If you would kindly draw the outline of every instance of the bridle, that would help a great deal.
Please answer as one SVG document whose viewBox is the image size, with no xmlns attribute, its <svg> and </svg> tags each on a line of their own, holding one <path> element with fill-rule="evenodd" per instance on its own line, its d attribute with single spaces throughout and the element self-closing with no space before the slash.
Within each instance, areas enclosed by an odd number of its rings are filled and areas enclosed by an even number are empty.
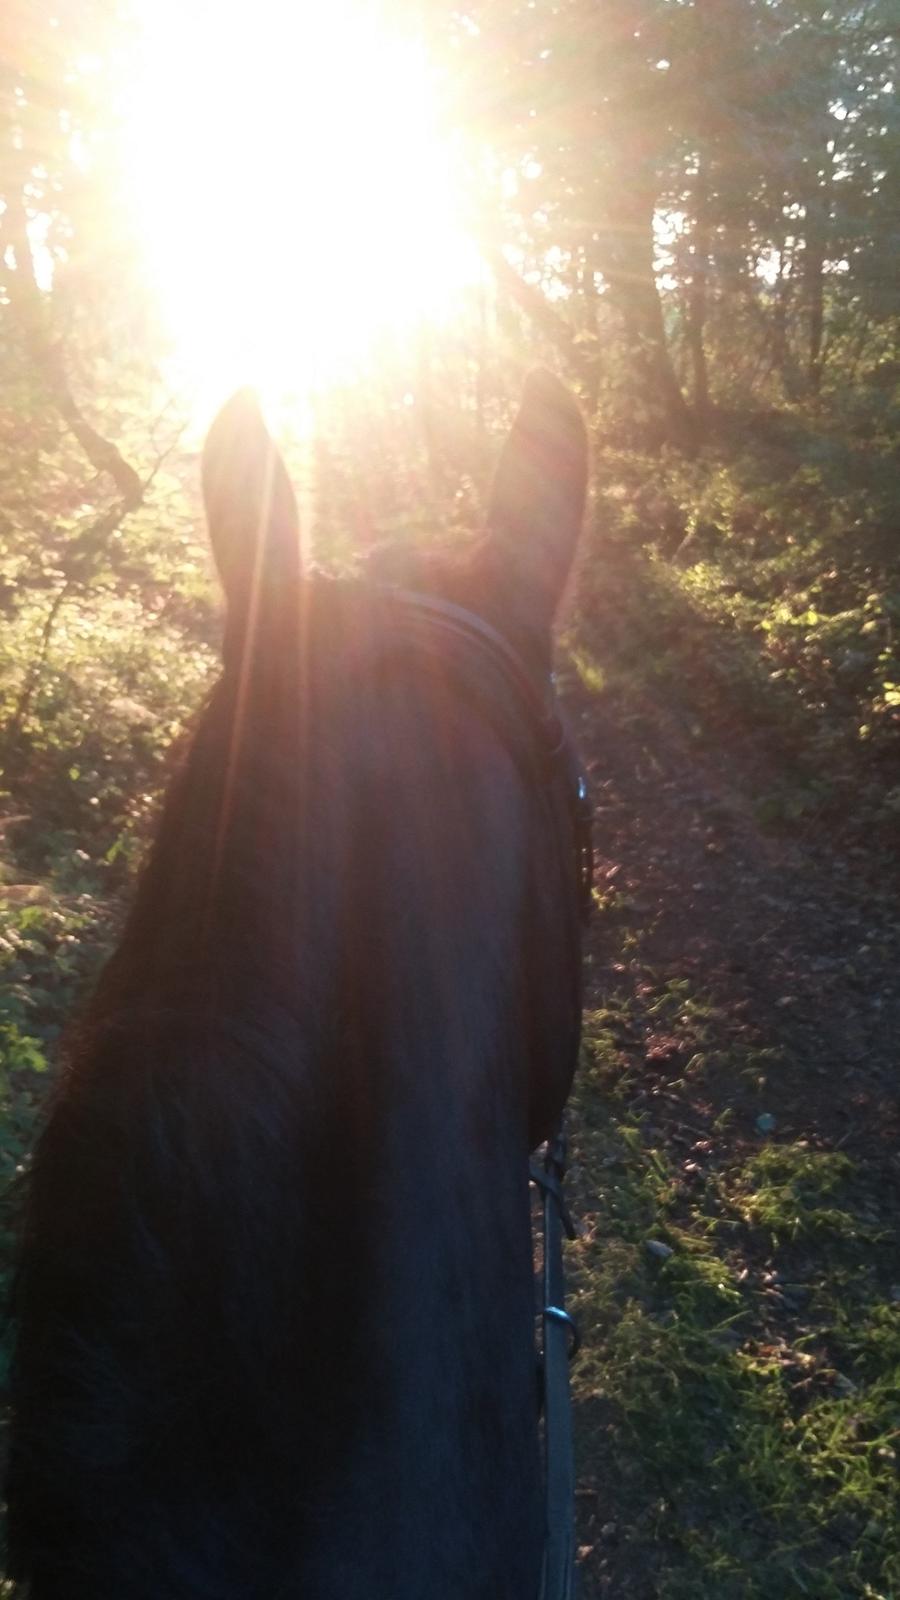
<svg viewBox="0 0 900 1600">
<path fill-rule="evenodd" d="M 385 591 L 395 609 L 391 636 L 403 645 L 410 642 L 445 674 L 456 664 L 463 669 L 487 664 L 505 685 L 517 709 L 537 773 L 548 783 L 564 782 L 572 830 L 578 917 L 583 925 L 589 919 L 593 896 L 592 810 L 585 775 L 557 705 L 553 675 L 539 682 L 517 651 L 489 622 L 455 603 L 414 591 L 392 589 Z M 542 1311 L 541 1389 L 544 1439 L 545 1543 L 539 1600 L 573 1600 L 576 1548 L 574 1512 L 575 1485 L 569 1366 L 578 1346 L 577 1329 L 565 1308 L 562 1236 L 575 1237 L 562 1192 L 567 1142 L 561 1125 L 545 1146 L 541 1157 L 532 1159 L 528 1175 L 542 1197 L 543 1306 Z M 493 697 L 478 695 L 479 706 L 490 714 L 502 736 L 510 734 L 509 711 Z M 580 969 L 576 978 L 580 1012 Z"/>
<path fill-rule="evenodd" d="M 446 657 L 448 645 L 464 663 L 485 658 L 514 698 L 539 768 L 548 782 L 561 779 L 566 787 L 572 828 L 578 898 L 577 907 L 582 924 L 589 920 L 593 899 L 593 876 L 592 809 L 585 775 L 557 703 L 555 682 L 552 672 L 540 683 L 518 652 L 494 626 L 459 604 L 416 591 L 393 588 L 385 591 L 395 606 L 394 637 L 413 642 L 424 652 L 435 651 L 443 671 L 454 662 Z M 479 696 L 479 705 L 498 723 L 501 734 L 508 731 L 509 717 L 486 696 Z"/>
</svg>

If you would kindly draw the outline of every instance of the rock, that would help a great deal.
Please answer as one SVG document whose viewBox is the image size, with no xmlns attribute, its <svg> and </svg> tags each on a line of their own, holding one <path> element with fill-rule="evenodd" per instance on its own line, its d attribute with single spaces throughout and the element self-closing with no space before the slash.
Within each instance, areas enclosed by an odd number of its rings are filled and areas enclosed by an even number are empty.
<svg viewBox="0 0 900 1600">
<path fill-rule="evenodd" d="M 646 1251 L 654 1257 L 661 1260 L 666 1260 L 672 1256 L 674 1252 L 672 1248 L 667 1244 L 659 1240 L 648 1239 L 645 1243 Z"/>
</svg>

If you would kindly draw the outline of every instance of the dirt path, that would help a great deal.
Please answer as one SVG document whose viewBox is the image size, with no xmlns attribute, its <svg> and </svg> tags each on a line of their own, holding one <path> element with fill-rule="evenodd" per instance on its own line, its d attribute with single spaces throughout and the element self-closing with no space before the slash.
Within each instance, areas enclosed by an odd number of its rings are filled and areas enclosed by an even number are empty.
<svg viewBox="0 0 900 1600">
<path fill-rule="evenodd" d="M 895 877 L 876 853 L 856 844 L 842 853 L 814 825 L 791 835 L 761 828 L 754 803 L 778 779 L 752 746 L 701 746 L 677 705 L 630 686 L 589 692 L 579 683 L 566 696 L 595 794 L 597 881 L 602 906 L 589 936 L 586 1005 L 616 1023 L 611 1100 L 593 1109 L 594 1129 L 575 1126 L 574 1206 L 600 1234 L 598 1252 L 586 1247 L 572 1263 L 577 1304 L 601 1304 L 599 1325 L 587 1326 L 586 1378 L 576 1376 L 582 1600 L 714 1600 L 799 1600 L 800 1595 L 883 1595 L 854 1576 L 853 1557 L 867 1513 L 812 1516 L 795 1583 L 788 1548 L 802 1518 L 803 1494 L 780 1511 L 766 1478 L 774 1458 L 789 1482 L 804 1412 L 816 1393 L 833 1399 L 836 1433 L 868 1424 L 840 1418 L 841 1394 L 857 1394 L 831 1330 L 821 1287 L 835 1261 L 827 1235 L 790 1271 L 791 1253 L 737 1230 L 731 1262 L 744 1309 L 719 1332 L 674 1328 L 670 1355 L 652 1332 L 673 1315 L 662 1282 L 616 1198 L 616 1184 L 639 1188 L 645 1157 L 633 1146 L 598 1146 L 596 1128 L 624 1117 L 679 1181 L 684 1228 L 700 1215 L 704 1184 L 741 1167 L 769 1143 L 818 1152 L 843 1151 L 853 1159 L 860 1218 L 882 1242 L 883 1292 L 900 1301 L 891 1241 L 900 1209 L 900 923 Z M 773 1432 L 769 1464 L 752 1454 L 753 1417 L 743 1418 L 739 1373 L 709 1400 L 692 1362 L 719 1359 L 723 1343 L 782 1372 L 793 1399 Z M 671 1465 L 660 1477 L 654 1429 L 655 1395 L 668 1395 L 660 1435 Z M 818 1564 L 835 1561 L 833 1585 L 816 1589 Z M 701 1549 L 737 1563 L 728 1581 Z M 832 1465 L 836 1484 L 843 1469 L 838 1441 Z M 715 1064 L 696 1071 L 698 1048 Z M 860 1244 L 861 1268 L 878 1254 Z M 670 1442 L 683 1428 L 684 1456 Z M 783 1271 L 808 1283 L 783 1285 Z"/>
<path fill-rule="evenodd" d="M 783 1134 L 811 1133 L 829 1143 L 882 1140 L 900 1149 L 898 1107 L 900 1040 L 900 917 L 895 884 L 885 880 L 884 863 L 857 845 L 842 855 L 813 824 L 791 837 L 764 831 L 755 817 L 754 799 L 768 784 L 753 751 L 699 749 L 677 712 L 640 694 L 576 690 L 570 700 L 594 791 L 598 882 L 641 936 L 642 956 L 666 978 L 687 978 L 721 1007 L 737 1029 L 757 1035 L 762 1046 L 783 1051 L 783 1065 L 768 1076 L 766 1109 Z M 608 925 L 601 915 L 590 938 L 594 959 L 588 1004 L 622 984 L 623 972 L 610 969 Z M 654 1041 L 649 1050 L 662 1060 L 666 1042 Z M 730 1086 L 736 1106 L 742 1098 L 743 1085 Z"/>
</svg>

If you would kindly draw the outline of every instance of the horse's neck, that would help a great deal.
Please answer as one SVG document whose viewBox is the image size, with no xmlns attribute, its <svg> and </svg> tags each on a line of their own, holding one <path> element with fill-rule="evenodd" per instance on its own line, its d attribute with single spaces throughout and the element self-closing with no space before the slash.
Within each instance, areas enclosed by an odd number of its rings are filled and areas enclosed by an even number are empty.
<svg viewBox="0 0 900 1600">
<path fill-rule="evenodd" d="M 357 910 L 368 930 L 371 967 L 351 985 L 362 1014 L 352 1032 L 356 1057 L 345 1065 L 348 1141 L 343 1157 L 367 1174 L 359 1193 L 359 1223 L 366 1233 L 367 1292 L 360 1302 L 366 1330 L 359 1365 L 345 1380 L 358 1389 L 358 1404 L 336 1495 L 344 1526 L 366 1551 L 362 1569 L 377 1573 L 381 1560 L 398 1560 L 403 1579 L 383 1589 L 398 1596 L 527 1595 L 538 1558 L 539 1528 L 530 1216 L 527 1171 L 529 1111 L 526 1007 L 521 943 L 529 872 L 524 856 L 526 799 L 518 777 L 486 728 L 467 732 L 468 748 L 451 726 L 453 764 L 421 743 L 394 778 L 394 807 L 377 815 L 377 853 L 364 864 Z"/>
</svg>

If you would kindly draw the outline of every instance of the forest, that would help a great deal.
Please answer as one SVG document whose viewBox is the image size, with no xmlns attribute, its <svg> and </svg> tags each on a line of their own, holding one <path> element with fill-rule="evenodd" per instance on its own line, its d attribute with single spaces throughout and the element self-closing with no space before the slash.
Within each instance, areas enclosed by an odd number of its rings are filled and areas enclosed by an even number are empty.
<svg viewBox="0 0 900 1600">
<path fill-rule="evenodd" d="M 39 1125 L 62 1031 L 115 941 L 173 761 L 219 669 L 220 607 L 201 516 L 198 455 L 212 414 L 239 384 L 256 385 L 300 489 L 305 542 L 316 564 L 341 573 L 380 540 L 463 540 L 479 530 L 496 454 L 528 370 L 548 366 L 576 393 L 592 438 L 592 482 L 578 570 L 558 626 L 558 676 L 594 790 L 597 873 L 582 1058 L 572 1110 L 572 1204 L 580 1224 L 567 1264 L 584 1346 L 575 1368 L 581 1600 L 896 1600 L 900 1593 L 900 1109 L 897 1098 L 900 974 L 900 0 L 336 0 L 332 8 L 144 5 L 143 0 L 10 0 L 0 20 L 0 911 L 0 1268 L 10 1281 L 17 1179 Z"/>
</svg>

